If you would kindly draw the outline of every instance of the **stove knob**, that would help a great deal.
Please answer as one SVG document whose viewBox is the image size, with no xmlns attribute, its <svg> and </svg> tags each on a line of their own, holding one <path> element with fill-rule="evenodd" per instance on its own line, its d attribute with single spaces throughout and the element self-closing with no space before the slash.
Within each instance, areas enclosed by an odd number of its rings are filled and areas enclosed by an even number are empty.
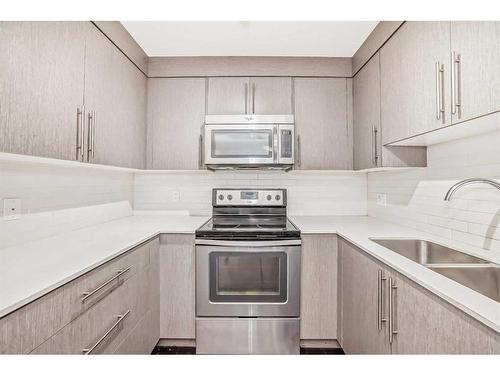
<svg viewBox="0 0 500 375">
<path fill-rule="evenodd" d="M 281 198 L 280 195 L 276 195 L 275 198 L 278 202 Z"/>
<path fill-rule="evenodd" d="M 232 198 L 233 198 L 231 194 L 230 193 L 227 197 L 228 200 L 232 200 Z"/>
<path fill-rule="evenodd" d="M 221 193 L 218 197 L 218 199 L 222 201 L 223 199 L 224 201 L 224 197 Z"/>
<path fill-rule="evenodd" d="M 272 198 L 272 196 L 271 195 L 267 195 L 267 197 L 266 197 L 269 202 Z"/>
</svg>

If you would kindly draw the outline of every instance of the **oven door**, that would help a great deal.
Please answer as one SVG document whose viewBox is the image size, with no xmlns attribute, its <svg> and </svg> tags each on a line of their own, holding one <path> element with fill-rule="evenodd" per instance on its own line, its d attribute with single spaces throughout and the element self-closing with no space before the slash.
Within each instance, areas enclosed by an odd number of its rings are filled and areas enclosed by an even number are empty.
<svg viewBox="0 0 500 375">
<path fill-rule="evenodd" d="M 301 251 L 300 240 L 270 241 L 228 241 L 202 240 L 203 244 L 196 244 L 196 306 L 197 316 L 225 317 L 229 316 L 238 317 L 296 317 L 300 316 L 300 275 Z"/>
<path fill-rule="evenodd" d="M 205 125 L 204 150 L 205 148 L 205 163 L 218 165 L 225 164 L 272 164 L 277 162 L 277 126 L 273 125 Z"/>
</svg>

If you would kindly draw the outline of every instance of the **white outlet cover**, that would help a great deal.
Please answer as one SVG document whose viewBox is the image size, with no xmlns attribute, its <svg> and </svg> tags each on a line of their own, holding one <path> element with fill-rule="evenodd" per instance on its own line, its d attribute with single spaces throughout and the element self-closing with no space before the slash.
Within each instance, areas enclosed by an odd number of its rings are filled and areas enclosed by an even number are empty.
<svg viewBox="0 0 500 375">
<path fill-rule="evenodd" d="M 376 196 L 376 201 L 377 205 L 384 206 L 388 205 L 387 204 L 387 194 L 379 193 Z"/>
<path fill-rule="evenodd" d="M 173 191 L 172 194 L 172 201 L 176 202 L 180 200 L 180 191 Z"/>
<path fill-rule="evenodd" d="M 21 215 L 21 199 L 19 198 L 5 198 L 3 201 L 3 219 L 6 220 L 12 220 L 19 219 Z"/>
</svg>

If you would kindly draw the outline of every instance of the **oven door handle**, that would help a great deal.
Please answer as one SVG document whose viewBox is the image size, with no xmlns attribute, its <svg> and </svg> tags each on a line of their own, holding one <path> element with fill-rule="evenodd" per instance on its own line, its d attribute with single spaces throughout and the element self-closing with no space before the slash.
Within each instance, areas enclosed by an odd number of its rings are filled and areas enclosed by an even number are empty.
<svg viewBox="0 0 500 375">
<path fill-rule="evenodd" d="M 242 241 L 220 240 L 200 239 L 196 239 L 195 242 L 196 245 L 222 246 L 229 247 L 254 247 L 258 248 L 263 247 L 289 246 L 301 245 L 301 239 L 287 240 L 281 240 L 259 241 Z"/>
</svg>

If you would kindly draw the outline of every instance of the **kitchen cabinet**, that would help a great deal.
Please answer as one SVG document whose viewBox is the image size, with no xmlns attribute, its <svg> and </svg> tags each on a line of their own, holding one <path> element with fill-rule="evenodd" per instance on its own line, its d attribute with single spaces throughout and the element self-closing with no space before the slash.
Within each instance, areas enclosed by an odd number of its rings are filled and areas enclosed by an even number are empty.
<svg viewBox="0 0 500 375">
<path fill-rule="evenodd" d="M 208 81 L 207 110 L 207 114 L 290 114 L 292 111 L 292 80 L 288 77 L 210 77 Z"/>
<path fill-rule="evenodd" d="M 341 285 L 342 289 L 341 314 L 342 329 L 341 344 L 346 354 L 390 354 L 391 350 L 389 344 L 387 328 L 387 298 L 382 298 L 387 285 L 388 270 L 361 253 L 344 239 L 339 241 L 341 265 Z"/>
<path fill-rule="evenodd" d="M 385 124 L 381 124 L 380 71 L 380 56 L 377 52 L 356 75 L 353 79 L 353 118 L 354 140 L 354 170 L 365 169 L 380 167 L 410 167 L 426 166 L 426 147 L 410 147 L 382 146 L 382 134 L 385 130 Z"/>
<path fill-rule="evenodd" d="M 160 337 L 163 339 L 195 339 L 195 254 L 194 239 L 193 235 L 175 234 L 160 235 Z"/>
<path fill-rule="evenodd" d="M 448 109 L 450 102 L 450 84 L 450 22 L 408 21 L 387 41 L 380 51 L 381 105 L 382 145 L 433 130 L 451 124 L 451 117 Z"/>
<path fill-rule="evenodd" d="M 327 340 L 337 339 L 337 292 L 338 288 L 337 277 L 337 269 L 338 265 L 337 254 L 337 235 L 302 235 L 301 276 L 301 309 L 300 338 L 304 340 L 312 340 L 316 339 Z"/>
<path fill-rule="evenodd" d="M 345 353 L 387 354 L 500 354 L 500 334 L 487 327 L 434 294 L 415 283 L 388 266 L 383 265 L 346 241 L 340 240 L 342 302 L 342 328 L 341 343 Z"/>
<path fill-rule="evenodd" d="M 294 78 L 294 99 L 296 143 L 296 162 L 295 167 L 299 169 L 320 170 L 353 169 L 353 143 L 352 124 L 349 120 L 352 96 L 349 90 L 350 80 L 343 78 Z"/>
<path fill-rule="evenodd" d="M 500 22 L 475 22 L 451 22 L 451 54 L 455 53 L 454 74 L 455 103 L 456 107 L 451 102 L 449 107 L 452 111 L 452 122 L 457 123 L 500 110 Z"/>
<path fill-rule="evenodd" d="M 151 78 L 148 84 L 148 169 L 179 169 L 183 170 L 198 169 L 202 167 L 202 140 L 201 136 L 205 113 L 205 92 L 206 80 L 202 78 Z"/>
<path fill-rule="evenodd" d="M 85 75 L 85 115 L 84 124 L 87 143 L 87 154 L 85 159 L 93 163 L 135 168 L 144 168 L 146 155 L 146 101 L 147 77 L 95 27 L 89 24 L 86 40 Z"/>
<path fill-rule="evenodd" d="M 83 108 L 85 38 L 86 22 L 0 22 L 0 152 L 21 154 L 69 160 L 77 160 L 76 150 L 77 112 Z"/>
<path fill-rule="evenodd" d="M 95 353 L 106 353 L 119 352 L 118 347 L 126 344 L 126 340 L 142 340 L 141 353 L 146 354 L 151 352 L 159 338 L 159 306 L 154 300 L 158 295 L 158 288 L 159 270 L 155 263 L 160 241 L 156 238 L 141 245 L 62 286 L 31 303 L 0 319 L 0 353 L 20 354 L 37 353 L 51 354 L 66 353 L 81 354 L 83 349 L 91 347 L 112 327 L 111 331 L 95 349 Z M 151 318 L 146 330 L 132 335 L 133 329 L 147 314 Z"/>
<path fill-rule="evenodd" d="M 393 286 L 390 290 L 393 294 L 394 318 L 393 329 L 398 332 L 393 337 L 392 354 L 500 354 L 500 335 L 444 301 L 398 273 L 392 272 L 390 280 Z"/>
</svg>

